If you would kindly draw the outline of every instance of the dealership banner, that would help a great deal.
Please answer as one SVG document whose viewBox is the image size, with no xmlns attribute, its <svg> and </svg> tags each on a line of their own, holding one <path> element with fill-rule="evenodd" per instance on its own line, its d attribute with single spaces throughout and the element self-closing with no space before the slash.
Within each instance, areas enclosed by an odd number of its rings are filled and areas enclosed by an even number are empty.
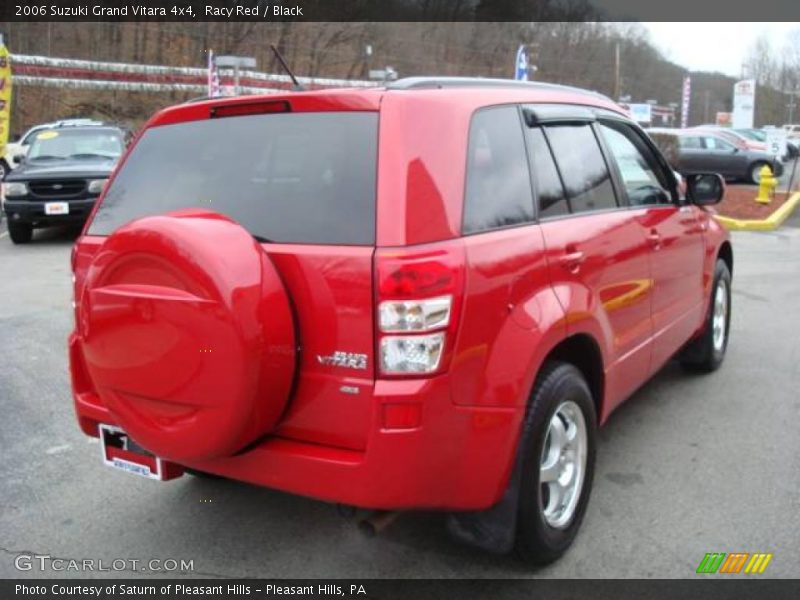
<svg viewBox="0 0 800 600">
<path fill-rule="evenodd" d="M 525 45 L 520 45 L 516 57 L 514 79 L 520 81 L 528 81 L 528 58 Z"/>
<path fill-rule="evenodd" d="M 12 92 L 12 84 L 10 58 L 9 52 L 3 41 L 2 35 L 0 35 L 0 156 L 4 156 L 6 147 L 8 142 L 10 125 Z"/>
<path fill-rule="evenodd" d="M 739 81 L 734 85 L 733 108 L 732 126 L 735 128 L 744 128 L 748 129 L 753 128 L 754 122 L 755 95 L 756 93 L 756 81 L 753 79 Z"/>
<path fill-rule="evenodd" d="M 689 117 L 689 110 L 691 98 L 691 77 L 687 76 L 683 80 L 681 113 L 681 128 L 685 128 L 688 127 Z"/>
</svg>

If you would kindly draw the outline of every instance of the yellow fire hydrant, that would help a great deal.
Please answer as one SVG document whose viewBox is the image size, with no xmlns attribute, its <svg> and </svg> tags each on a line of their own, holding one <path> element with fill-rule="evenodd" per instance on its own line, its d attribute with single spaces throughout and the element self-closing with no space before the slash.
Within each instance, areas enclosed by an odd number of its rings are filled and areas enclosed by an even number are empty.
<svg viewBox="0 0 800 600">
<path fill-rule="evenodd" d="M 773 193 L 778 184 L 777 178 L 775 178 L 771 169 L 768 165 L 764 165 L 759 172 L 760 178 L 758 195 L 755 200 L 759 203 L 764 204 L 770 203 L 773 195 Z"/>
</svg>

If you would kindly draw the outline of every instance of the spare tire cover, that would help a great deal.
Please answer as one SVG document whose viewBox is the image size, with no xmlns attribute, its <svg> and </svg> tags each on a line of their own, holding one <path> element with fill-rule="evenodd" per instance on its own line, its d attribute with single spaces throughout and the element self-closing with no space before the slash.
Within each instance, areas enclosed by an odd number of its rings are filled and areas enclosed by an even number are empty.
<svg viewBox="0 0 800 600">
<path fill-rule="evenodd" d="M 287 403 L 295 372 L 295 331 L 289 298 L 277 271 L 262 248 L 244 228 L 228 218 L 213 212 L 192 210 L 139 219 L 120 228 L 107 239 L 90 264 L 79 304 L 78 323 L 88 371 L 98 394 L 121 427 L 140 445 L 157 455 L 177 461 L 199 461 L 231 455 L 275 427 Z"/>
</svg>

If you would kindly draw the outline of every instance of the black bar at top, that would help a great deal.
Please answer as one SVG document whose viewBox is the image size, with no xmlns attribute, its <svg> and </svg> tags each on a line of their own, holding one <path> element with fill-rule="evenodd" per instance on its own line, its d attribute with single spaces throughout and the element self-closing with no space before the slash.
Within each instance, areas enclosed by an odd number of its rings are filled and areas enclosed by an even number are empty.
<svg viewBox="0 0 800 600">
<path fill-rule="evenodd" d="M 417 22 L 495 21 L 518 22 L 554 21 L 654 21 L 713 22 L 800 21 L 800 0 L 759 0 L 755 3 L 729 0 L 300 0 L 293 1 L 245 0 L 4 0 L 0 4 L 0 21 L 22 22 L 29 21 L 189 21 L 273 22 L 278 21 L 329 22 L 385 22 L 398 21 Z M 103 9 L 123 9 L 112 14 Z"/>
</svg>

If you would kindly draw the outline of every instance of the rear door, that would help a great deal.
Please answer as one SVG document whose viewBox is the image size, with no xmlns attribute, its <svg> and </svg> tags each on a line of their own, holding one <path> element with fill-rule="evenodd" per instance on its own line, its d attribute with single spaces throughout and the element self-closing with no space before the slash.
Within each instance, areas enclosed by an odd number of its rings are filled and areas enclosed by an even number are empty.
<svg viewBox="0 0 800 600">
<path fill-rule="evenodd" d="M 294 311 L 299 342 L 297 380 L 278 433 L 287 437 L 360 450 L 365 444 L 371 416 L 370 394 L 374 379 L 372 260 L 374 252 L 378 112 L 306 112 L 289 112 L 210 118 L 148 128 L 119 171 L 87 232 L 93 236 L 107 236 L 122 224 L 137 218 L 187 208 L 204 208 L 230 216 L 251 233 L 275 265 L 287 289 Z"/>
<path fill-rule="evenodd" d="M 747 161 L 746 155 L 733 144 L 717 136 L 705 135 L 703 140 L 706 151 L 706 162 L 709 166 L 708 171 L 718 173 L 728 178 L 739 177 L 746 173 Z"/>
<path fill-rule="evenodd" d="M 703 229 L 694 206 L 680 203 L 671 177 L 667 174 L 666 164 L 659 161 L 654 147 L 636 127 L 619 120 L 609 120 L 600 124 L 598 128 L 616 166 L 622 192 L 627 201 L 636 211 L 639 222 L 644 227 L 650 250 L 651 275 L 654 287 L 651 296 L 651 304 L 654 335 L 653 348 L 653 370 L 658 369 L 685 343 L 699 325 L 703 296 Z"/>
<path fill-rule="evenodd" d="M 679 170 L 683 173 L 688 174 L 706 172 L 713 172 L 713 157 L 707 152 L 702 135 L 682 135 L 678 137 L 679 147 Z"/>
<path fill-rule="evenodd" d="M 588 331 L 596 336 L 604 351 L 608 394 L 611 408 L 627 396 L 646 379 L 650 369 L 650 342 L 652 334 L 649 297 L 650 281 L 649 248 L 643 228 L 637 220 L 638 214 L 618 202 L 612 179 L 592 122 L 578 120 L 560 121 L 556 112 L 547 121 L 528 128 L 527 134 L 537 195 L 539 220 L 545 243 L 551 280 L 560 301 L 567 312 L 567 332 Z"/>
</svg>

